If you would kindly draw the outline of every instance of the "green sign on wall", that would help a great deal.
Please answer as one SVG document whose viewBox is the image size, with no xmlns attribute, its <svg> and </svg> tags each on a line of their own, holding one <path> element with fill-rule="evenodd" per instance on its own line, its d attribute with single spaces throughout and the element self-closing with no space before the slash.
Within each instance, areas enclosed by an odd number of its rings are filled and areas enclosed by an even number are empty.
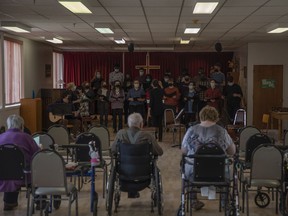
<svg viewBox="0 0 288 216">
<path fill-rule="evenodd" d="M 261 88 L 275 88 L 275 80 L 271 79 L 262 79 L 261 82 Z"/>
</svg>

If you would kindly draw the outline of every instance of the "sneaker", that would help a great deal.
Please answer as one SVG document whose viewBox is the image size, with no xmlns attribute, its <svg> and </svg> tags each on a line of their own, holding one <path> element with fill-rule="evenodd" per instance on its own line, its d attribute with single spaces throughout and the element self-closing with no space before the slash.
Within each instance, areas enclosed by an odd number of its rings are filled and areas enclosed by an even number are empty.
<svg viewBox="0 0 288 216">
<path fill-rule="evenodd" d="M 196 210 L 196 211 L 201 209 L 206 205 L 204 203 L 198 200 L 192 203 L 192 208 Z"/>
<path fill-rule="evenodd" d="M 18 203 L 4 203 L 4 207 L 3 210 L 6 211 L 10 211 L 15 209 L 18 205 Z"/>
</svg>

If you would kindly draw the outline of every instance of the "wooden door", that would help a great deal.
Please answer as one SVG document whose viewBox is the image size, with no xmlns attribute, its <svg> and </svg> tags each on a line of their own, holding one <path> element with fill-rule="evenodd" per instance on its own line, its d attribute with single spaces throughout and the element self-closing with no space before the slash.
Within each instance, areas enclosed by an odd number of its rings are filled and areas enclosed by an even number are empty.
<svg viewBox="0 0 288 216">
<path fill-rule="evenodd" d="M 270 114 L 272 107 L 282 107 L 283 99 L 283 65 L 254 65 L 254 70 L 253 68 L 254 73 L 253 92 L 253 124 L 258 128 L 266 128 L 262 122 L 262 117 L 264 113 Z M 249 92 L 248 95 L 249 98 Z"/>
</svg>

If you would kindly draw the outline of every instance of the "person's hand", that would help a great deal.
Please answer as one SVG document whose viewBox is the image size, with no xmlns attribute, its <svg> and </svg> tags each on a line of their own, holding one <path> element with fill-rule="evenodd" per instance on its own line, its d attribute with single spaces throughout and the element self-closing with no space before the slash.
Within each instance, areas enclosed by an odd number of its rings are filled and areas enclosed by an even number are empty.
<svg viewBox="0 0 288 216">
<path fill-rule="evenodd" d="M 210 99 L 210 101 L 214 103 L 216 100 L 214 99 Z"/>
<path fill-rule="evenodd" d="M 134 101 L 134 99 L 132 98 L 128 98 L 128 101 Z"/>
</svg>

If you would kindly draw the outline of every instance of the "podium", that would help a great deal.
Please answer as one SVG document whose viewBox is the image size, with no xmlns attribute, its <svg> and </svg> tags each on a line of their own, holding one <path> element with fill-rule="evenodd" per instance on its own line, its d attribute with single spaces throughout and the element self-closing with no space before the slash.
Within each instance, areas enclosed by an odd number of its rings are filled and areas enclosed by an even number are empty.
<svg viewBox="0 0 288 216">
<path fill-rule="evenodd" d="M 42 103 L 41 98 L 37 98 L 33 99 L 29 98 L 24 98 L 20 100 L 21 107 L 20 105 L 20 116 L 24 119 L 25 125 L 31 132 L 32 134 L 38 131 L 42 131 Z"/>
</svg>

